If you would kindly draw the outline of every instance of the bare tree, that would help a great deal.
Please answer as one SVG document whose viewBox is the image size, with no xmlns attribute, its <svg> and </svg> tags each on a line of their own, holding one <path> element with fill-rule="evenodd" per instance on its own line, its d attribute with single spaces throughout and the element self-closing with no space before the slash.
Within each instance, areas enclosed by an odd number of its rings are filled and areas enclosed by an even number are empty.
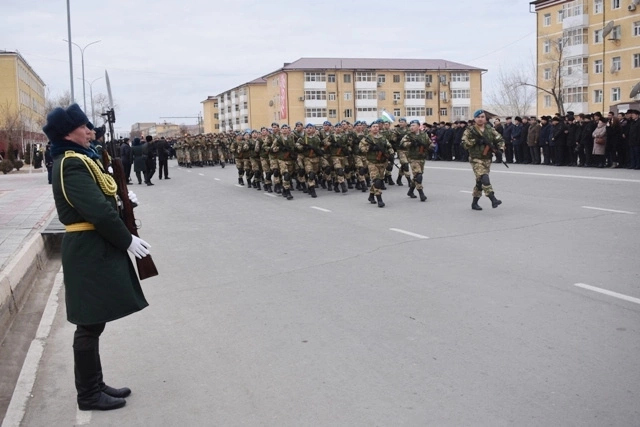
<svg viewBox="0 0 640 427">
<path fill-rule="evenodd" d="M 26 128 L 26 119 L 22 107 L 14 108 L 7 100 L 6 104 L 0 105 L 0 150 L 5 150 L 6 158 L 12 161 L 16 159 L 15 152 L 21 153 L 22 149 L 23 136 Z"/>
<path fill-rule="evenodd" d="M 496 88 L 493 92 L 489 93 L 487 97 L 488 102 L 499 116 L 523 116 L 529 114 L 536 101 L 535 89 L 521 83 L 521 82 L 530 80 L 530 74 L 525 67 L 519 67 L 510 71 L 505 71 L 499 68 Z"/>
</svg>

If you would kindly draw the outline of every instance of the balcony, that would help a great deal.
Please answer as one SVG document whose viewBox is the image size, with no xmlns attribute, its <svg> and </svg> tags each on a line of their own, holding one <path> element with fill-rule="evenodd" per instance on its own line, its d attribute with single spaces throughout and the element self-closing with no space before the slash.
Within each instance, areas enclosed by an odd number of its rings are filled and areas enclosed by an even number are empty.
<svg viewBox="0 0 640 427">
<path fill-rule="evenodd" d="M 426 103 L 426 99 L 418 99 L 406 98 L 404 101 L 404 105 L 407 107 L 424 107 Z"/>
<path fill-rule="evenodd" d="M 304 103 L 305 108 L 326 108 L 327 106 L 327 101 L 325 100 L 306 100 L 305 98 Z"/>
<path fill-rule="evenodd" d="M 577 27 L 589 27 L 589 15 L 585 13 L 577 15 L 563 18 L 563 30 L 569 29 Z"/>
<path fill-rule="evenodd" d="M 377 108 L 377 103 L 378 103 L 377 99 L 357 99 L 356 98 L 355 103 L 356 108 Z"/>
<path fill-rule="evenodd" d="M 586 44 L 570 45 L 563 46 L 562 55 L 564 58 L 568 58 L 576 56 L 589 56 L 589 51 L 588 44 L 584 43 Z"/>
<path fill-rule="evenodd" d="M 326 81 L 305 81 L 304 84 L 304 89 L 321 89 L 326 90 Z"/>
<path fill-rule="evenodd" d="M 356 81 L 355 84 L 355 89 L 363 89 L 376 90 L 377 88 L 377 82 L 375 81 Z"/>
<path fill-rule="evenodd" d="M 404 85 L 404 89 L 409 90 L 424 90 L 426 86 L 426 84 L 423 80 L 418 82 L 405 82 Z M 435 83 L 431 83 L 431 87 L 434 87 Z"/>
</svg>

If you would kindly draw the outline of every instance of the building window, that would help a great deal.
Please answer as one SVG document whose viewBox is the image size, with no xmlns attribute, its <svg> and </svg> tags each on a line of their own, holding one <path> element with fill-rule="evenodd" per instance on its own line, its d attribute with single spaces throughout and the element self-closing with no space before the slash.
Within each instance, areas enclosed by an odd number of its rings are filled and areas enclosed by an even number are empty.
<svg viewBox="0 0 640 427">
<path fill-rule="evenodd" d="M 601 74 L 603 71 L 603 61 L 601 60 L 595 60 L 594 63 L 594 73 L 597 74 Z"/>
<path fill-rule="evenodd" d="M 598 90 L 594 90 L 594 103 L 602 103 L 603 101 L 603 93 L 602 89 L 596 89 Z"/>
<path fill-rule="evenodd" d="M 433 93 L 432 91 L 429 91 L 425 92 L 426 99 L 428 100 L 432 100 L 433 98 Z"/>
<path fill-rule="evenodd" d="M 448 93 L 445 91 L 441 91 L 440 94 L 440 100 L 445 101 L 447 101 L 448 97 Z"/>
<path fill-rule="evenodd" d="M 616 72 L 621 70 L 621 57 L 613 57 L 612 60 L 612 72 Z"/>
<path fill-rule="evenodd" d="M 465 118 L 465 119 L 469 117 L 469 107 L 453 107 L 452 110 L 452 115 L 457 118 Z"/>
<path fill-rule="evenodd" d="M 587 44 L 588 42 L 588 32 L 587 28 L 577 28 L 573 29 L 564 31 L 562 41 L 563 46 L 569 46 Z"/>
<path fill-rule="evenodd" d="M 454 82 L 468 82 L 470 81 L 470 77 L 468 72 L 452 72 L 451 75 L 451 81 Z"/>
<path fill-rule="evenodd" d="M 393 92 L 393 100 L 397 100 L 396 101 L 401 99 L 400 92 Z"/>
<path fill-rule="evenodd" d="M 239 104 L 235 104 L 235 111 L 238 112 L 240 111 L 240 107 Z"/>
<path fill-rule="evenodd" d="M 566 70 L 566 75 L 570 75 L 578 73 L 587 74 L 588 72 L 588 57 L 577 57 L 575 58 L 567 59 L 564 63 Z"/>
<path fill-rule="evenodd" d="M 439 80 L 441 84 L 446 84 L 447 80 L 447 76 L 443 74 L 439 76 Z"/>
<path fill-rule="evenodd" d="M 546 54 L 550 53 L 550 42 L 549 40 L 545 40 L 543 44 L 543 52 Z"/>
<path fill-rule="evenodd" d="M 428 83 L 432 83 L 433 81 L 433 75 L 431 74 L 427 74 L 425 77 L 425 82 Z"/>
<path fill-rule="evenodd" d="M 371 82 L 375 81 L 376 76 L 374 72 L 356 72 L 356 81 L 359 82 Z"/>
<path fill-rule="evenodd" d="M 466 89 L 453 89 L 451 94 L 451 98 L 454 99 L 466 99 L 470 98 L 470 90 Z M 456 115 L 455 112 L 454 115 Z"/>
<path fill-rule="evenodd" d="M 426 116 L 433 116 L 433 108 L 426 108 Z"/>
<path fill-rule="evenodd" d="M 318 90 L 306 90 L 305 93 L 305 100 L 325 100 L 327 99 L 326 95 L 327 93 L 326 91 Z"/>
<path fill-rule="evenodd" d="M 633 68 L 640 68 L 640 54 L 633 54 L 633 59 L 632 64 L 633 62 Z"/>
<path fill-rule="evenodd" d="M 347 101 L 351 100 L 352 98 L 352 92 L 344 92 L 344 100 Z"/>
<path fill-rule="evenodd" d="M 248 103 L 249 102 L 245 101 L 243 103 L 243 109 L 248 109 Z"/>
<path fill-rule="evenodd" d="M 335 83 L 336 81 L 336 75 L 334 74 L 328 74 L 328 78 L 327 81 L 331 83 Z"/>
<path fill-rule="evenodd" d="M 394 74 L 393 77 L 393 82 L 395 83 L 399 83 L 400 81 L 400 75 L 398 75 Z"/>
<path fill-rule="evenodd" d="M 409 117 L 418 116 L 425 116 L 426 111 L 425 107 L 407 107 L 406 110 L 406 116 L 411 116 Z"/>
<path fill-rule="evenodd" d="M 377 108 L 375 107 L 361 107 L 357 108 L 357 110 L 358 113 L 366 113 L 377 112 Z"/>
<path fill-rule="evenodd" d="M 305 72 L 305 81 L 308 82 L 325 82 L 326 80 L 326 74 L 322 72 Z"/>
<path fill-rule="evenodd" d="M 637 22 L 633 22 L 632 27 L 632 35 L 635 37 L 640 36 L 640 21 L 635 21 Z"/>
<path fill-rule="evenodd" d="M 582 15 L 584 13 L 583 4 L 583 0 L 577 0 L 570 2 L 563 5 L 563 18 Z"/>
<path fill-rule="evenodd" d="M 440 111 L 440 115 L 443 116 L 447 116 L 447 108 L 441 108 Z"/>
<path fill-rule="evenodd" d="M 405 81 L 408 82 L 425 82 L 425 73 L 407 72 L 405 74 Z"/>
<path fill-rule="evenodd" d="M 385 99 L 386 101 L 386 92 L 384 91 L 378 91 L 378 100 L 384 101 Z"/>
<path fill-rule="evenodd" d="M 384 74 L 378 74 L 377 78 L 377 82 L 380 83 L 385 83 L 386 81 L 386 75 Z"/>
<path fill-rule="evenodd" d="M 336 93 L 334 92 L 330 92 L 329 95 L 329 101 L 335 101 L 336 99 Z"/>
<path fill-rule="evenodd" d="M 343 82 L 346 83 L 351 83 L 351 74 L 344 74 L 343 77 Z"/>
<path fill-rule="evenodd" d="M 322 118 L 327 117 L 327 109 L 325 108 L 306 108 L 305 111 L 305 117 L 310 118 Z"/>
<path fill-rule="evenodd" d="M 603 39 L 602 33 L 603 35 L 603 29 L 598 29 L 600 30 L 594 30 L 594 43 L 597 44 L 602 43 Z"/>
<path fill-rule="evenodd" d="M 218 113 L 214 113 L 214 119 L 219 119 L 219 114 Z"/>
<path fill-rule="evenodd" d="M 401 114 L 401 110 L 397 108 L 393 110 L 393 112 L 394 116 L 399 117 Z"/>
<path fill-rule="evenodd" d="M 594 14 L 601 14 L 603 11 L 603 0 L 594 0 Z"/>
<path fill-rule="evenodd" d="M 336 118 L 337 116 L 337 110 L 335 109 L 329 109 L 328 112 L 329 116 L 327 117 L 332 118 Z"/>
<path fill-rule="evenodd" d="M 549 68 L 545 68 L 543 74 L 544 81 L 545 80 L 550 80 L 551 78 L 551 69 Z"/>
<path fill-rule="evenodd" d="M 613 10 L 621 8 L 620 7 L 620 0 L 612 0 L 612 8 Z"/>
<path fill-rule="evenodd" d="M 558 23 L 562 23 L 564 15 L 564 10 L 562 9 L 557 11 L 557 21 Z"/>
<path fill-rule="evenodd" d="M 244 116 L 244 118 L 243 122 L 246 124 L 249 122 L 248 117 L 249 116 Z"/>
<path fill-rule="evenodd" d="M 351 109 L 346 109 L 344 112 L 344 117 L 347 118 L 351 118 L 353 114 Z"/>
<path fill-rule="evenodd" d="M 621 97 L 620 96 L 620 88 L 618 87 L 611 89 L 611 101 L 613 102 L 620 101 Z"/>
<path fill-rule="evenodd" d="M 356 93 L 356 99 L 361 100 L 366 100 L 377 99 L 377 95 L 375 90 L 357 90 Z"/>
<path fill-rule="evenodd" d="M 215 129 L 219 129 L 220 127 L 220 125 L 219 124 L 215 124 Z"/>
<path fill-rule="evenodd" d="M 564 102 L 569 103 L 578 103 L 587 102 L 587 87 L 572 87 L 563 89 L 563 96 Z"/>
<path fill-rule="evenodd" d="M 548 13 L 544 15 L 543 22 L 543 26 L 546 27 L 550 26 L 551 24 L 551 14 Z"/>
<path fill-rule="evenodd" d="M 614 26 L 612 31 L 611 34 L 611 38 L 614 40 L 620 40 L 621 36 L 621 26 L 619 25 L 615 26 Z"/>
<path fill-rule="evenodd" d="M 424 90 L 406 90 L 405 93 L 405 99 L 426 99 L 426 95 Z"/>
<path fill-rule="evenodd" d="M 236 118 L 235 120 L 235 124 L 238 125 L 240 124 L 240 118 Z"/>
<path fill-rule="evenodd" d="M 551 106 L 551 95 L 544 95 L 544 107 L 546 108 L 550 108 Z"/>
</svg>

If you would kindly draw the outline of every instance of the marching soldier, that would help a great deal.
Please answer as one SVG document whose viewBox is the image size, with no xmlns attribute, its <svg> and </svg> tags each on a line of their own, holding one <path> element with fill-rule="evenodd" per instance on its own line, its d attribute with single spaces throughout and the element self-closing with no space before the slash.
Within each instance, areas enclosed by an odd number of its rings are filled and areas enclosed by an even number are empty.
<svg viewBox="0 0 640 427">
<path fill-rule="evenodd" d="M 266 127 L 261 127 L 261 135 L 256 149 L 259 153 L 261 169 L 264 174 L 264 178 L 262 174 L 260 175 L 264 180 L 264 190 L 273 193 L 272 184 L 272 171 L 270 159 L 270 154 L 272 142 L 271 136 Z"/>
<path fill-rule="evenodd" d="M 464 146 L 469 152 L 469 158 L 476 180 L 476 184 L 473 189 L 473 195 L 472 210 L 482 210 L 478 203 L 483 191 L 487 197 L 491 200 L 493 208 L 497 208 L 502 202 L 495 197 L 494 191 L 489 178 L 490 168 L 494 151 L 504 151 L 505 147 L 505 143 L 501 135 L 493 128 L 486 125 L 486 116 L 484 110 L 479 109 L 474 114 L 474 125 L 470 126 L 466 129 L 462 139 Z"/>
<path fill-rule="evenodd" d="M 343 129 L 345 133 L 345 136 L 350 137 L 353 142 L 352 149 L 354 160 L 354 167 L 357 173 L 357 181 L 356 188 L 361 190 L 361 192 L 366 192 L 370 184 L 368 173 L 368 163 L 366 155 L 361 152 L 360 147 L 360 143 L 365 136 L 363 129 L 362 122 L 358 121 L 355 124 L 355 130 L 350 132 L 349 128 L 350 124 L 346 121 L 343 121 Z"/>
<path fill-rule="evenodd" d="M 409 172 L 409 162 L 407 156 L 407 152 L 406 148 L 402 146 L 401 142 L 404 136 L 409 133 L 409 129 L 407 126 L 407 122 L 405 118 L 399 118 L 399 125 L 394 132 L 395 136 L 394 137 L 397 144 L 397 152 L 400 165 L 396 182 L 399 186 L 402 186 L 402 178 L 405 177 L 409 186 L 411 186 L 411 180 Z"/>
<path fill-rule="evenodd" d="M 259 151 L 259 143 L 260 145 L 258 130 L 252 130 L 250 138 L 246 140 L 246 147 L 248 151 L 249 155 L 251 173 L 253 177 L 253 188 L 261 191 L 261 185 L 260 183 L 263 179 L 261 167 L 261 163 Z M 245 168 L 246 170 L 246 163 Z"/>
<path fill-rule="evenodd" d="M 243 142 L 242 139 L 242 135 L 238 134 L 235 138 L 230 147 L 231 151 L 235 153 L 235 156 L 239 161 L 236 162 L 236 166 L 238 175 L 238 185 L 244 185 L 243 176 L 245 172 L 244 167 L 244 151 L 242 151 Z"/>
<path fill-rule="evenodd" d="M 369 135 L 364 136 L 361 140 L 359 146 L 360 150 L 366 157 L 368 164 L 369 174 L 373 183 L 370 189 L 370 194 L 369 199 L 370 203 L 375 204 L 377 200 L 378 207 L 383 208 L 385 204 L 382 199 L 383 181 L 388 160 L 389 157 L 394 155 L 394 151 L 391 145 L 386 138 L 380 134 L 379 124 L 376 120 L 371 126 Z"/>
<path fill-rule="evenodd" d="M 319 137 L 313 124 L 310 123 L 306 125 L 305 131 L 305 135 L 297 140 L 296 147 L 303 156 L 304 167 L 308 188 L 308 192 L 312 198 L 316 198 L 317 196 L 315 189 L 317 180 L 320 172 L 320 158 L 323 154 L 322 148 L 323 144 Z"/>
<path fill-rule="evenodd" d="M 330 179 L 333 183 L 333 188 L 335 192 L 347 193 L 347 187 L 345 181 L 345 171 L 348 165 L 346 156 L 349 154 L 350 150 L 343 135 L 336 133 L 325 131 L 326 136 L 323 140 L 325 149 L 325 152 L 329 154 L 329 158 L 332 166 Z"/>
<path fill-rule="evenodd" d="M 426 134 L 420 132 L 420 122 L 417 120 L 412 120 L 409 127 L 410 132 L 405 135 L 400 142 L 399 146 L 405 151 L 406 158 L 408 159 L 413 177 L 413 181 L 409 180 L 410 188 L 407 195 L 412 198 L 417 198 L 413 191 L 417 189 L 422 202 L 426 201 L 427 197 L 424 193 L 422 184 L 423 180 L 424 167 L 425 161 L 429 157 L 429 152 L 433 149 L 433 145 Z"/>
<path fill-rule="evenodd" d="M 288 125 L 283 124 L 279 136 L 275 138 L 272 147 L 272 151 L 278 162 L 278 171 L 282 174 L 283 186 L 282 195 L 289 200 L 293 199 L 291 192 L 291 180 L 296 171 L 295 156 L 295 140 Z"/>
<path fill-rule="evenodd" d="M 391 122 L 378 120 L 378 123 L 380 127 L 380 134 L 391 143 L 392 146 L 395 152 L 397 147 L 393 147 L 393 143 L 394 137 L 393 133 L 390 129 Z M 395 184 L 392 178 L 392 174 L 394 163 L 394 158 L 390 158 L 386 166 L 385 176 L 383 181 L 391 186 Z"/>
</svg>

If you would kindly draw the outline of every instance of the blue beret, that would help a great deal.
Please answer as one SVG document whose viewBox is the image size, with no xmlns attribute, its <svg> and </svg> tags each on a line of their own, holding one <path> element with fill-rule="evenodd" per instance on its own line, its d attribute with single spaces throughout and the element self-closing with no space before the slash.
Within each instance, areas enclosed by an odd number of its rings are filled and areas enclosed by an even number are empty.
<svg viewBox="0 0 640 427">
<path fill-rule="evenodd" d="M 70 133 L 79 127 L 80 127 L 89 123 L 89 119 L 77 104 L 73 104 L 66 109 L 66 110 L 60 107 L 56 108 L 47 115 L 47 122 L 43 128 L 43 131 L 54 145 L 56 141 L 61 141 Z"/>
<path fill-rule="evenodd" d="M 306 125 L 306 128 L 315 128 L 315 126 L 313 124 L 309 123 Z"/>
<path fill-rule="evenodd" d="M 413 123 L 420 125 L 420 121 L 418 120 L 411 120 L 410 124 L 415 124 Z"/>
<path fill-rule="evenodd" d="M 406 124 L 407 120 L 407 119 L 403 117 L 401 118 L 399 118 L 399 122 L 405 122 Z"/>
<path fill-rule="evenodd" d="M 479 115 L 483 114 L 485 110 L 479 109 L 475 111 L 473 115 L 474 119 L 478 117 L 479 117 Z"/>
<path fill-rule="evenodd" d="M 342 120 L 341 123 L 344 124 L 350 125 L 350 122 L 346 120 Z"/>
<path fill-rule="evenodd" d="M 328 126 L 332 126 L 331 122 L 328 121 L 324 121 L 323 124 L 324 125 Z"/>
<path fill-rule="evenodd" d="M 367 126 L 367 122 L 363 120 L 359 122 L 361 123 L 359 124 L 366 126 Z"/>
</svg>

